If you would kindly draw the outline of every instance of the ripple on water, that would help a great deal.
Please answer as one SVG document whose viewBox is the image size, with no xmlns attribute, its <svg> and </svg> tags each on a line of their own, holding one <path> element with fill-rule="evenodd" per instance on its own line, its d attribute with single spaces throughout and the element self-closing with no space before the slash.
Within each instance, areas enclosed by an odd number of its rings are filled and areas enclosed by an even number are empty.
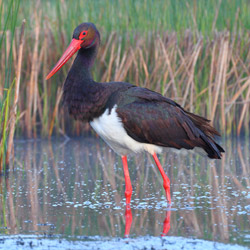
<svg viewBox="0 0 250 250">
<path fill-rule="evenodd" d="M 120 158 L 111 151 L 102 141 L 95 138 L 84 138 L 77 140 L 71 140 L 63 144 L 59 141 L 30 141 L 25 144 L 15 144 L 15 152 L 16 158 L 14 171 L 9 173 L 5 186 L 0 193 L 0 209 L 6 216 L 6 226 L 2 225 L 1 232 L 11 235 L 17 233 L 22 237 L 26 247 L 26 238 L 22 234 L 32 234 L 33 232 L 60 235 L 61 241 L 66 244 L 73 244 L 61 238 L 68 238 L 72 235 L 108 235 L 111 242 L 119 241 L 115 236 L 123 236 L 125 226 L 125 204 L 124 191 L 125 187 L 122 167 Z M 126 244 L 121 238 L 122 250 L 127 246 L 139 249 L 133 242 L 138 240 L 147 249 L 160 238 L 153 237 L 161 234 L 167 210 L 171 212 L 171 227 L 166 242 L 166 249 L 171 249 L 171 243 L 177 250 L 174 235 L 184 236 L 183 240 L 178 238 L 182 244 L 193 246 L 201 246 L 203 250 L 210 249 L 205 246 L 219 245 L 214 242 L 194 242 L 189 237 L 230 243 L 249 244 L 249 225 L 248 218 L 250 211 L 249 200 L 250 196 L 249 175 L 249 142 L 243 142 L 244 146 L 238 148 L 244 151 L 238 155 L 238 151 L 232 146 L 237 144 L 229 142 L 225 146 L 228 153 L 223 161 L 210 161 L 205 158 L 192 154 L 182 156 L 171 153 L 163 153 L 160 158 L 164 168 L 171 180 L 172 206 L 168 206 L 162 186 L 162 179 L 156 168 L 152 168 L 152 159 L 145 155 L 139 155 L 128 160 L 133 189 L 131 208 L 133 219 L 131 230 L 132 239 L 127 240 L 130 244 Z M 53 230 L 42 225 L 47 221 L 54 225 Z M 75 246 L 81 249 L 80 237 Z M 103 239 L 97 237 L 98 244 L 103 244 Z M 31 237 L 32 244 L 39 240 Z M 59 243 L 55 240 L 51 242 L 51 248 L 54 243 Z M 231 248 L 222 244 L 225 250 Z M 95 238 L 86 238 L 89 242 Z M 143 241 L 151 243 L 145 245 Z M 239 157 L 244 154 L 243 160 Z M 142 235 L 152 236 L 147 238 Z M 7 247 L 7 238 L 5 243 Z"/>
</svg>

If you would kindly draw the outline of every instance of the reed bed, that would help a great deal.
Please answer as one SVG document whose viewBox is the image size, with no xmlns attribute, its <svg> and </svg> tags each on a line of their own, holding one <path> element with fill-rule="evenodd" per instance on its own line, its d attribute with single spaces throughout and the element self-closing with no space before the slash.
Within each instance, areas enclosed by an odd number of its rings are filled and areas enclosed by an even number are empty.
<svg viewBox="0 0 250 250">
<path fill-rule="evenodd" d="M 0 37 L 0 45 L 1 57 L 3 52 L 5 54 L 4 58 L 1 62 L 1 69 L 4 74 L 4 78 L 1 77 L 0 90 L 0 172 L 8 165 L 12 149 L 13 149 L 13 140 L 15 128 L 17 113 L 17 106 L 19 94 L 20 76 L 21 67 L 22 59 L 22 54 L 24 27 L 23 23 L 20 39 L 20 43 L 18 57 L 18 62 L 16 66 L 16 73 L 17 79 L 14 78 L 12 72 L 13 68 L 13 58 L 16 59 L 17 57 L 17 52 L 14 47 L 14 36 L 17 23 L 17 17 L 19 9 L 20 1 L 18 0 L 17 1 L 11 0 L 4 4 L 4 3 L 0 1 L 0 26 L 1 30 Z M 6 42 L 6 46 L 2 45 Z"/>
<path fill-rule="evenodd" d="M 138 86 L 149 88 L 161 93 L 165 96 L 173 99 L 189 111 L 208 117 L 223 135 L 234 133 L 240 134 L 242 132 L 249 134 L 250 73 L 249 75 L 250 45 L 249 34 L 236 37 L 228 32 L 216 32 L 212 38 L 205 38 L 201 35 L 194 36 L 191 31 L 186 30 L 182 38 L 178 40 L 176 32 L 166 32 L 162 34 L 155 33 L 150 36 L 137 36 L 135 44 L 128 39 L 125 43 L 121 36 L 114 32 L 105 40 L 103 40 L 93 72 L 94 78 L 98 81 L 127 81 Z M 45 81 L 46 75 L 60 56 L 54 48 L 57 47 L 55 36 L 49 28 L 44 37 L 41 33 L 41 28 L 37 26 L 32 42 L 26 40 L 25 44 L 30 43 L 34 46 L 24 46 L 23 51 L 25 60 L 23 63 L 26 70 L 22 70 L 21 75 L 22 82 L 20 89 L 18 108 L 20 115 L 17 129 L 19 135 L 26 135 L 30 138 L 38 135 L 51 136 L 53 131 L 58 134 L 75 134 L 81 132 L 79 125 L 68 119 L 67 112 L 60 105 L 62 86 L 71 63 L 69 63 L 49 81 Z M 65 49 L 69 41 L 62 33 L 63 47 L 61 51 Z M 5 79 L 5 73 L 1 70 L 1 79 Z M 6 58 L 3 54 L 1 59 L 3 63 Z"/>
<path fill-rule="evenodd" d="M 47 74 L 57 61 L 70 41 L 72 32 L 75 26 L 84 21 L 93 21 L 101 31 L 102 39 L 100 50 L 93 71 L 95 81 L 125 81 L 160 92 L 165 96 L 175 100 L 188 110 L 211 119 L 212 123 L 223 135 L 232 134 L 249 134 L 250 75 L 249 70 L 250 51 L 249 32 L 250 23 L 248 15 L 249 3 L 243 0 L 209 1 L 170 0 L 166 1 L 112 1 L 81 1 L 77 0 L 72 3 L 63 0 L 47 1 L 2 1 L 0 3 L 0 26 L 1 30 L 0 63 L 1 67 L 0 76 L 0 98 L 1 152 L 8 150 L 6 142 L 11 128 L 10 139 L 14 133 L 11 123 L 16 125 L 15 135 L 21 137 L 35 138 L 39 136 L 48 137 L 55 135 L 78 135 L 89 131 L 89 126 L 72 120 L 61 106 L 62 89 L 64 80 L 71 63 L 66 64 L 50 81 L 44 80 Z M 20 64 L 21 23 L 23 18 L 27 18 L 26 29 L 22 51 L 23 58 Z M 7 96 L 10 97 L 7 110 L 4 105 Z M 12 93 L 7 93 L 12 85 Z M 14 98 L 16 92 L 19 97 Z M 13 109 L 15 114 L 13 118 Z"/>
</svg>

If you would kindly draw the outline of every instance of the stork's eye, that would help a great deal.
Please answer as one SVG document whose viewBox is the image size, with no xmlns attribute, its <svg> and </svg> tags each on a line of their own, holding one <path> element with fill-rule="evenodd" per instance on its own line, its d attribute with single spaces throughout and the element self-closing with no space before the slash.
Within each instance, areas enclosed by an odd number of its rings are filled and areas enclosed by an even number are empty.
<svg viewBox="0 0 250 250">
<path fill-rule="evenodd" d="M 79 36 L 80 41 L 81 40 L 85 37 L 86 37 L 87 33 L 87 31 L 82 31 Z"/>
</svg>

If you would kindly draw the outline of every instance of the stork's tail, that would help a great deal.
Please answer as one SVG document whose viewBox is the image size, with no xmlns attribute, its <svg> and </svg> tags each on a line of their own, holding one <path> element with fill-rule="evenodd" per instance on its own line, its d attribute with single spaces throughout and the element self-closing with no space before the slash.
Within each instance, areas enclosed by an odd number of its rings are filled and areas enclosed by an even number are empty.
<svg viewBox="0 0 250 250">
<path fill-rule="evenodd" d="M 221 153 L 225 152 L 223 148 L 214 141 L 214 136 L 220 136 L 219 132 L 213 127 L 210 125 L 210 121 L 205 118 L 202 117 L 186 111 L 186 113 L 198 129 L 202 132 L 200 136 L 203 142 L 201 146 L 207 153 L 209 158 L 216 159 L 221 159 L 222 155 Z"/>
</svg>

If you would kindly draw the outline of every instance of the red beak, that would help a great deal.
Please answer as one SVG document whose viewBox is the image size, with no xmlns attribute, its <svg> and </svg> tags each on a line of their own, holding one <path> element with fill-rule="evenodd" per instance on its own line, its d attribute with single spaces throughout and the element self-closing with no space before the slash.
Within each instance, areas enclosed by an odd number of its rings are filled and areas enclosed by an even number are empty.
<svg viewBox="0 0 250 250">
<path fill-rule="evenodd" d="M 57 63 L 48 75 L 47 74 L 46 80 L 47 80 L 57 72 L 70 58 L 71 57 L 82 47 L 80 46 L 83 41 L 82 40 L 72 39 L 71 43 L 70 44 Z"/>
</svg>

